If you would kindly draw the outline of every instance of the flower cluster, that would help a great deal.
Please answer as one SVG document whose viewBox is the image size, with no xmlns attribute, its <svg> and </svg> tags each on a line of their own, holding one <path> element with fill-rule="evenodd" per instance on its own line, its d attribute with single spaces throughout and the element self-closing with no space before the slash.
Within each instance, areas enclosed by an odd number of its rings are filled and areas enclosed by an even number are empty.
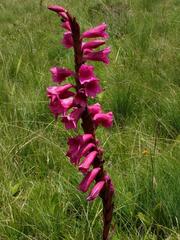
<svg viewBox="0 0 180 240">
<path fill-rule="evenodd" d="M 96 49 L 105 44 L 105 40 L 109 37 L 106 31 L 107 25 L 103 23 L 96 27 L 89 29 L 81 34 L 78 23 L 77 23 L 75 18 L 70 15 L 64 8 L 56 5 L 54 5 L 49 7 L 49 9 L 57 13 L 61 20 L 61 27 L 65 29 L 64 35 L 61 42 L 65 48 L 73 48 L 75 56 L 75 71 L 62 67 L 52 67 L 50 71 L 52 75 L 52 80 L 58 85 L 54 86 L 48 87 L 47 91 L 47 95 L 50 101 L 49 106 L 50 110 L 54 115 L 56 119 L 60 119 L 65 126 L 66 129 L 77 129 L 79 121 L 81 121 L 84 132 L 84 134 L 68 139 L 68 144 L 69 148 L 66 155 L 70 158 L 71 163 L 78 167 L 79 170 L 84 176 L 79 186 L 79 190 L 83 192 L 87 192 L 93 182 L 95 182 L 86 200 L 93 200 L 99 196 L 103 199 L 109 212 L 109 219 L 111 222 L 112 214 L 112 205 L 111 201 L 114 189 L 110 178 L 103 168 L 104 161 L 102 159 L 103 150 L 99 146 L 99 142 L 95 136 L 95 132 L 98 126 L 100 125 L 106 128 L 111 127 L 113 122 L 113 116 L 112 112 L 104 113 L 99 103 L 88 105 L 88 98 L 95 98 L 102 90 L 99 80 L 94 71 L 94 66 L 87 64 L 87 61 L 98 61 L 107 64 L 109 63 L 110 46 L 100 50 Z M 74 77 L 76 84 L 64 83 L 67 79 Z M 91 39 L 88 41 L 84 39 Z"/>
</svg>

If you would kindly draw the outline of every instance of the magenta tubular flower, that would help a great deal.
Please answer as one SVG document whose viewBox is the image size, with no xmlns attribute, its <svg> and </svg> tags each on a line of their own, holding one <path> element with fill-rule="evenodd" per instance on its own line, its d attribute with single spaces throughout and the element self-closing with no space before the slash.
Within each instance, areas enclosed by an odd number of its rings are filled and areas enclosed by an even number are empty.
<svg viewBox="0 0 180 240">
<path fill-rule="evenodd" d="M 56 5 L 51 5 L 47 7 L 49 8 L 48 9 L 58 13 L 61 12 L 65 12 L 66 11 L 63 7 Z"/>
<path fill-rule="evenodd" d="M 98 102 L 92 105 L 88 105 L 88 99 L 97 97 L 95 96 L 102 91 L 99 80 L 94 73 L 94 67 L 85 63 L 89 60 L 102 62 L 108 65 L 109 61 L 110 46 L 98 51 L 93 50 L 105 44 L 105 40 L 109 36 L 106 32 L 107 25 L 103 23 L 96 27 L 88 30 L 81 34 L 79 25 L 75 17 L 72 17 L 67 10 L 62 7 L 55 5 L 49 7 L 49 9 L 57 13 L 61 20 L 61 26 L 65 31 L 62 43 L 65 48 L 73 48 L 74 52 L 74 65 L 75 71 L 65 68 L 57 67 L 53 67 L 50 69 L 53 82 L 60 84 L 69 77 L 73 77 L 75 81 L 75 85 L 68 84 L 50 87 L 47 90 L 47 95 L 50 100 L 49 107 L 56 119 L 59 116 L 66 129 L 77 129 L 77 126 L 81 126 L 84 132 L 84 134 L 74 137 L 68 138 L 68 144 L 69 148 L 66 155 L 69 157 L 71 163 L 77 167 L 80 172 L 84 175 L 83 179 L 79 185 L 79 190 L 86 193 L 93 183 L 95 183 L 87 198 L 88 202 L 95 199 L 99 196 L 102 200 L 103 206 L 103 229 L 102 240 L 108 240 L 113 211 L 113 203 L 114 187 L 108 174 L 104 169 L 103 149 L 101 148 L 100 143 L 96 137 L 96 128 L 101 125 L 106 128 L 111 127 L 113 122 L 113 112 L 103 113 L 101 105 Z M 83 42 L 85 38 L 94 38 L 88 42 Z M 100 37 L 104 39 L 93 39 Z"/>
<path fill-rule="evenodd" d="M 82 84 L 88 80 L 90 80 L 90 79 L 95 77 L 94 72 L 94 67 L 90 65 L 84 64 L 82 65 L 81 66 L 79 70 L 79 80 L 81 84 Z"/>
<path fill-rule="evenodd" d="M 56 101 L 57 100 L 67 99 L 68 98 L 74 96 L 74 93 L 68 90 L 73 87 L 72 86 L 71 84 L 67 84 L 63 86 L 58 86 L 48 87 L 47 90 L 47 95 L 50 100 L 51 103 Z"/>
<path fill-rule="evenodd" d="M 64 35 L 62 42 L 62 43 L 65 48 L 69 48 L 73 47 L 73 41 L 72 34 L 69 30 L 68 32 L 65 32 Z"/>
<path fill-rule="evenodd" d="M 62 86 L 56 86 L 48 87 L 47 90 L 47 96 L 50 97 L 50 98 L 58 95 L 59 96 L 65 95 L 69 92 L 68 90 L 74 86 L 71 84 L 66 84 Z"/>
<path fill-rule="evenodd" d="M 98 197 L 102 190 L 105 184 L 105 181 L 99 181 L 99 182 L 95 184 L 95 185 L 91 191 L 88 197 L 87 198 L 88 201 L 91 201 Z"/>
<path fill-rule="evenodd" d="M 68 129 L 76 129 L 77 127 L 78 120 L 80 119 L 82 112 L 83 114 L 84 108 L 74 108 L 74 110 L 68 115 L 62 116 L 62 121 L 64 124 L 67 130 Z"/>
<path fill-rule="evenodd" d="M 70 107 L 71 109 L 73 102 L 73 98 L 71 97 L 64 99 L 57 99 L 53 101 L 50 102 L 49 106 L 50 110 L 54 115 L 57 120 L 57 118 L 58 116 L 62 114 L 65 114 Z"/>
<path fill-rule="evenodd" d="M 89 97 L 95 98 L 98 93 L 102 92 L 102 90 L 100 86 L 99 80 L 96 78 L 92 78 L 91 80 L 87 81 L 83 84 L 84 86 L 85 94 L 88 98 Z"/>
<path fill-rule="evenodd" d="M 60 83 L 65 80 L 66 80 L 67 77 L 73 76 L 73 71 L 70 70 L 66 68 L 64 68 L 54 67 L 50 69 L 51 75 L 52 73 L 52 78 L 54 82 Z"/>
<path fill-rule="evenodd" d="M 92 148 L 96 148 L 96 145 L 93 143 L 91 143 L 89 142 L 93 140 L 93 136 L 90 134 L 86 134 L 82 136 L 81 135 L 75 138 L 70 138 L 68 142 L 69 148 L 68 153 L 67 151 L 67 156 L 70 158 L 71 162 L 72 163 L 76 165 L 80 163 L 79 162 L 82 156 L 86 156 L 86 155 Z"/>
<path fill-rule="evenodd" d="M 95 115 L 102 112 L 101 105 L 98 103 L 91 105 L 88 106 L 89 114 L 90 112 L 92 119 L 94 116 Z"/>
<path fill-rule="evenodd" d="M 59 12 L 58 15 L 59 16 L 61 17 L 63 21 L 67 21 L 68 20 L 68 16 L 67 16 L 66 12 Z"/>
<path fill-rule="evenodd" d="M 72 106 L 72 100 L 73 102 L 72 98 L 69 98 L 67 101 L 69 100 L 69 103 L 66 103 L 66 107 L 65 108 L 63 104 L 61 99 L 61 102 L 60 100 L 58 101 L 59 100 L 50 103 L 49 106 L 50 111 L 54 114 L 55 118 L 57 119 L 60 114 L 65 114 L 68 109 Z"/>
<path fill-rule="evenodd" d="M 98 61 L 103 62 L 106 64 L 109 64 L 109 58 L 108 56 L 110 52 L 111 52 L 110 47 L 108 47 L 104 49 L 96 52 L 89 51 L 89 50 L 84 53 L 84 60 Z"/>
<path fill-rule="evenodd" d="M 95 179 L 98 173 L 100 172 L 101 168 L 94 168 L 92 171 L 88 172 L 84 178 L 83 179 L 79 186 L 79 189 L 83 192 L 87 192 L 88 189 L 91 184 Z"/>
<path fill-rule="evenodd" d="M 85 156 L 89 153 L 90 149 L 91 151 L 93 147 L 93 149 L 97 147 L 96 146 L 94 143 L 90 143 L 88 144 L 86 145 L 88 146 L 85 146 L 80 155 L 82 157 L 83 156 Z"/>
<path fill-rule="evenodd" d="M 69 149 L 67 153 L 67 157 L 68 155 L 70 158 L 71 153 L 78 149 L 83 145 L 89 143 L 92 139 L 93 141 L 93 135 L 91 134 L 82 134 L 84 135 L 80 135 L 76 137 L 71 138 L 70 137 L 68 141 Z"/>
<path fill-rule="evenodd" d="M 79 166 L 79 170 L 83 173 L 87 173 L 87 172 L 89 169 L 91 165 L 94 161 L 98 153 L 97 151 L 93 151 L 91 152 L 87 155 L 83 161 Z"/>
<path fill-rule="evenodd" d="M 67 20 L 68 18 L 67 14 L 67 10 L 64 8 L 60 6 L 56 5 L 50 5 L 52 6 L 48 6 L 48 9 L 57 13 L 58 15 L 59 16 L 63 18 L 61 19 Z"/>
<path fill-rule="evenodd" d="M 93 120 L 96 126 L 101 125 L 106 128 L 108 128 L 112 126 L 113 122 L 113 113 L 111 112 L 107 112 L 109 113 L 99 113 L 94 115 Z"/>
<path fill-rule="evenodd" d="M 71 29 L 69 21 L 68 20 L 64 22 L 62 22 L 61 27 L 69 31 L 71 31 Z"/>
<path fill-rule="evenodd" d="M 86 107 L 87 105 L 87 97 L 86 97 L 84 89 L 83 88 L 81 92 L 81 88 L 77 93 L 74 98 L 74 104 L 78 105 L 76 106 Z"/>
<path fill-rule="evenodd" d="M 47 90 L 47 95 L 50 100 L 49 108 L 56 118 L 59 116 L 57 115 L 64 114 L 72 105 L 74 100 L 73 95 L 74 97 L 74 93 L 69 91 L 70 88 L 72 88 L 72 86 L 71 84 L 67 84 L 63 86 L 58 86 L 48 87 Z"/>
<path fill-rule="evenodd" d="M 105 44 L 105 41 L 103 40 L 92 40 L 94 41 L 87 42 L 82 44 L 82 50 L 87 49 L 94 49 L 100 47 L 100 46 Z"/>
<path fill-rule="evenodd" d="M 91 28 L 83 33 L 82 36 L 82 38 L 92 38 L 99 37 L 108 38 L 109 36 L 105 31 L 107 27 L 108 26 L 104 23 L 101 23 L 103 24 L 97 26 L 93 28 Z"/>
</svg>

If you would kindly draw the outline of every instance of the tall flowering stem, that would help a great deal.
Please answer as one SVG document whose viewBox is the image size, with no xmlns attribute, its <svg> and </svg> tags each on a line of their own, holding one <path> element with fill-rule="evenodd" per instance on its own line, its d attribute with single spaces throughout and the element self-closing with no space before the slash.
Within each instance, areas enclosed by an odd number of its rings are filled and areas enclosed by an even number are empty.
<svg viewBox="0 0 180 240">
<path fill-rule="evenodd" d="M 99 196 L 102 200 L 103 204 L 103 240 L 108 240 L 109 232 L 112 219 L 113 209 L 113 202 L 114 188 L 111 179 L 103 167 L 104 162 L 103 157 L 103 151 L 99 144 L 99 142 L 96 138 L 96 130 L 99 125 L 108 128 L 112 126 L 113 120 L 113 116 L 112 112 L 104 113 L 99 103 L 88 105 L 88 98 L 95 98 L 97 94 L 102 91 L 99 80 L 94 73 L 94 67 L 85 63 L 88 61 L 99 61 L 108 64 L 109 60 L 108 56 L 110 52 L 110 48 L 108 47 L 97 51 L 96 49 L 105 44 L 105 39 L 109 38 L 106 32 L 107 25 L 103 23 L 96 27 L 88 30 L 83 33 L 80 32 L 80 27 L 75 17 L 72 17 L 68 11 L 60 6 L 54 5 L 47 8 L 57 13 L 61 20 L 61 27 L 66 30 L 62 41 L 61 42 L 65 48 L 74 48 L 74 55 L 75 71 L 62 67 L 52 67 L 50 71 L 52 75 L 52 80 L 60 85 L 48 87 L 47 91 L 47 95 L 50 100 L 49 106 L 50 110 L 54 115 L 56 119 L 60 119 L 67 129 L 77 129 L 79 121 L 85 133 L 68 139 L 68 144 L 69 148 L 66 155 L 70 158 L 70 162 L 76 166 L 83 175 L 83 179 L 79 185 L 79 190 L 86 193 L 92 184 L 93 185 L 87 198 L 88 202 L 95 199 Z M 74 77 L 75 81 L 75 85 L 71 84 L 60 84 L 69 77 Z M 83 39 L 92 39 L 87 42 Z"/>
</svg>

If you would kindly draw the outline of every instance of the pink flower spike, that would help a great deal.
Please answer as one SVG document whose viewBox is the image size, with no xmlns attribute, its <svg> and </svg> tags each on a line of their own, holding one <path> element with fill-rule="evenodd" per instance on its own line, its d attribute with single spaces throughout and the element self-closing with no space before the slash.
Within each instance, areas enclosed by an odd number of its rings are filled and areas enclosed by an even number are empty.
<svg viewBox="0 0 180 240">
<path fill-rule="evenodd" d="M 56 5 L 51 5 L 47 7 L 49 8 L 48 9 L 58 13 L 61 12 L 65 12 L 66 11 L 63 7 Z"/>
<path fill-rule="evenodd" d="M 94 116 L 94 115 L 102 112 L 101 105 L 98 103 L 88 106 L 89 113 L 90 113 L 93 118 Z"/>
<path fill-rule="evenodd" d="M 52 73 L 52 78 L 54 82 L 60 83 L 66 79 L 66 78 L 71 76 L 73 75 L 73 71 L 70 70 L 66 68 L 64 68 L 54 67 L 50 69 L 51 75 Z"/>
<path fill-rule="evenodd" d="M 83 173 L 87 173 L 88 169 L 89 171 L 90 166 L 93 162 L 96 157 L 98 152 L 97 151 L 93 151 L 91 152 L 87 155 L 83 161 L 79 166 L 79 170 Z"/>
<path fill-rule="evenodd" d="M 86 96 L 89 97 L 95 98 L 97 94 L 101 92 L 102 90 L 99 83 L 99 80 L 95 78 L 92 79 L 87 82 L 85 82 L 84 87 Z"/>
<path fill-rule="evenodd" d="M 98 197 L 100 194 L 100 193 L 102 190 L 105 184 L 105 181 L 99 181 L 99 182 L 95 184 L 95 185 L 92 189 L 88 197 L 87 198 L 88 201 L 91 201 Z"/>
<path fill-rule="evenodd" d="M 95 77 L 94 73 L 93 70 L 94 72 L 94 67 L 90 65 L 83 64 L 83 66 L 82 64 L 79 70 L 79 79 L 81 84 L 83 84 L 85 81 Z"/>
<path fill-rule="evenodd" d="M 99 37 L 108 38 L 109 36 L 105 31 L 107 27 L 108 26 L 104 23 L 101 24 L 93 28 L 91 28 L 83 33 L 82 36 L 82 38 L 92 38 Z"/>
<path fill-rule="evenodd" d="M 61 27 L 69 31 L 71 31 L 71 29 L 69 21 L 68 20 L 64 22 L 62 22 Z"/>
<path fill-rule="evenodd" d="M 94 40 L 89 42 L 83 43 L 82 49 L 84 50 L 85 49 L 92 49 L 97 48 L 102 45 L 106 43 L 105 42 L 104 40 Z"/>
<path fill-rule="evenodd" d="M 84 60 L 99 61 L 106 63 L 104 64 L 109 64 L 109 60 L 108 56 L 111 51 L 110 47 L 108 47 L 100 51 L 94 52 L 85 52 L 84 55 Z"/>
<path fill-rule="evenodd" d="M 73 41 L 72 34 L 69 30 L 68 32 L 65 32 L 64 35 L 62 42 L 62 43 L 65 48 L 69 48 L 73 47 Z"/>
<path fill-rule="evenodd" d="M 93 120 L 96 126 L 101 125 L 106 128 L 108 128 L 112 126 L 113 122 L 113 113 L 111 112 L 107 112 L 109 113 L 100 113 L 96 114 L 93 118 Z"/>
<path fill-rule="evenodd" d="M 87 192 L 88 189 L 90 185 L 95 179 L 98 173 L 100 172 L 101 168 L 94 168 L 93 170 L 87 173 L 87 174 L 83 179 L 79 186 L 79 189 L 83 192 Z"/>
<path fill-rule="evenodd" d="M 84 110 L 84 108 L 74 108 L 74 110 L 68 115 L 62 117 L 62 121 L 65 125 L 66 129 L 76 129 L 77 127 L 77 123 L 80 118 L 82 113 Z"/>
</svg>

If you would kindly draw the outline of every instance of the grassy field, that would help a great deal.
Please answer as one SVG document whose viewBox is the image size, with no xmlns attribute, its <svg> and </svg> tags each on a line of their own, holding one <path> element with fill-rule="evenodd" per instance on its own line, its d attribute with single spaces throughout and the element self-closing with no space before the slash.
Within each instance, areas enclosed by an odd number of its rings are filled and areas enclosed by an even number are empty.
<svg viewBox="0 0 180 240">
<path fill-rule="evenodd" d="M 116 188 L 114 217 L 113 222 L 115 230 L 112 240 L 152 240 L 157 240 L 161 239 L 174 240 L 180 239 L 180 120 L 180 54 L 178 55 L 180 47 L 180 0 L 90 0 L 42 1 L 42 7 L 39 0 L 0 0 L 0 144 L 0 240 L 101 240 L 102 216 L 102 205 L 99 199 L 90 204 L 86 202 L 86 196 L 80 193 L 77 189 L 81 176 L 65 157 L 67 137 L 75 133 L 66 131 L 60 122 L 55 122 L 49 111 L 46 93 L 46 87 L 52 84 L 49 69 L 52 65 L 73 67 L 73 54 L 71 50 L 65 50 L 59 43 L 62 33 L 57 16 L 46 9 L 48 3 L 55 3 L 67 7 L 78 19 L 82 27 L 82 31 L 105 21 L 109 27 L 110 39 L 108 43 L 112 48 L 111 63 L 109 67 L 96 63 L 96 72 L 100 79 L 105 91 L 98 99 L 107 111 L 113 110 L 115 117 L 114 127 L 110 130 L 99 128 L 97 133 L 105 150 L 106 167 L 113 179 Z"/>
</svg>

